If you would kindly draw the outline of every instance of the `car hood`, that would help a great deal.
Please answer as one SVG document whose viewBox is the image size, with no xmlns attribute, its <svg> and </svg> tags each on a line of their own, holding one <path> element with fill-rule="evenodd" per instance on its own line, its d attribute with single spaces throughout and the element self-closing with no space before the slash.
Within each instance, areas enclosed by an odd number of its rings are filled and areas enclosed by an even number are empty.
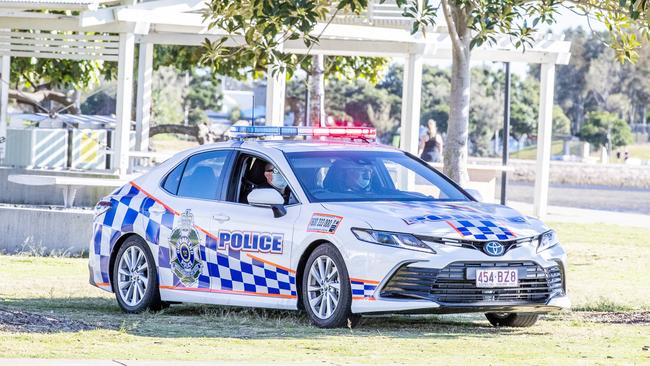
<svg viewBox="0 0 650 366">
<path fill-rule="evenodd" d="M 548 229 L 542 222 L 534 218 L 524 216 L 517 211 L 506 206 L 470 201 L 455 201 L 451 202 L 433 201 L 418 201 L 416 202 L 359 202 L 323 203 L 324 208 L 339 216 L 354 218 L 365 221 L 372 229 L 381 230 L 403 232 L 429 236 L 473 240 L 506 240 L 534 236 L 540 234 Z"/>
</svg>

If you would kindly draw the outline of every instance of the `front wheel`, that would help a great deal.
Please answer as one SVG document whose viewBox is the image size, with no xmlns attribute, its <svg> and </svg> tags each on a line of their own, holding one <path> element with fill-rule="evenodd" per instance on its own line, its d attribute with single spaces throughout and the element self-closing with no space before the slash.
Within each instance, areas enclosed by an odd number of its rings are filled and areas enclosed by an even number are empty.
<svg viewBox="0 0 650 366">
<path fill-rule="evenodd" d="M 488 320 L 493 326 L 498 327 L 502 326 L 505 327 L 530 327 L 534 325 L 538 319 L 539 315 L 534 313 L 486 313 L 485 315 Z"/>
<path fill-rule="evenodd" d="M 349 277 L 342 257 L 337 249 L 332 244 L 326 243 L 316 248 L 311 254 L 307 261 L 302 278 L 302 286 L 301 293 L 304 307 L 313 324 L 321 328 L 352 327 L 357 326 L 360 316 L 351 313 L 352 292 Z"/>
<path fill-rule="evenodd" d="M 153 310 L 157 310 L 167 307 L 165 303 L 161 302 L 158 287 L 157 273 L 155 261 L 149 250 L 145 241 L 138 237 L 134 236 L 127 239 L 120 248 L 115 260 L 113 270 L 113 285 L 117 301 L 122 310 L 128 313 L 139 313 L 147 309 Z"/>
</svg>

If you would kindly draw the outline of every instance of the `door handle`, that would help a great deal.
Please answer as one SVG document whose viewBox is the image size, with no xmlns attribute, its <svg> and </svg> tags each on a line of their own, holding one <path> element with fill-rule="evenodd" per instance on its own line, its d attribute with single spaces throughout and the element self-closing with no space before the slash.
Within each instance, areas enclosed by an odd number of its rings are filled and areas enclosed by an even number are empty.
<svg viewBox="0 0 650 366">
<path fill-rule="evenodd" d="M 224 222 L 230 220 L 230 216 L 222 214 L 216 214 L 212 216 L 212 219 L 220 222 Z"/>
<path fill-rule="evenodd" d="M 149 212 L 155 214 L 161 214 L 166 212 L 166 209 L 161 207 L 159 207 L 153 206 L 149 208 Z"/>
</svg>

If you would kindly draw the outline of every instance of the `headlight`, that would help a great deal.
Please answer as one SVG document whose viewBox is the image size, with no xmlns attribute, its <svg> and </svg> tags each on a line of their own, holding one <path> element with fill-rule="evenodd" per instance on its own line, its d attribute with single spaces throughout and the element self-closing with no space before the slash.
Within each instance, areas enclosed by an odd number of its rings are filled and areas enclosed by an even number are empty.
<svg viewBox="0 0 650 366">
<path fill-rule="evenodd" d="M 537 251 L 538 253 L 555 246 L 555 245 L 559 244 L 559 241 L 556 234 L 554 230 L 550 230 L 540 235 L 539 240 Z"/>
<path fill-rule="evenodd" d="M 356 237 L 358 239 L 365 242 L 393 247 L 413 250 L 435 254 L 435 251 L 416 237 L 410 234 L 372 230 L 368 229 L 352 228 L 351 230 Z"/>
</svg>

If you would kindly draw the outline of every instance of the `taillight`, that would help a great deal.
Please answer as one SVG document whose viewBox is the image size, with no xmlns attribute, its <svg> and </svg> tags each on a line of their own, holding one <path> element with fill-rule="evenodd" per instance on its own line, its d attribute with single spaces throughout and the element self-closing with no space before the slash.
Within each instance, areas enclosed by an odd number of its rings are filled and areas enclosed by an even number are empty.
<svg viewBox="0 0 650 366">
<path fill-rule="evenodd" d="M 110 199 L 106 198 L 104 198 L 97 203 L 94 209 L 94 213 L 96 217 L 97 216 L 101 215 L 110 209 L 112 206 Z"/>
</svg>

